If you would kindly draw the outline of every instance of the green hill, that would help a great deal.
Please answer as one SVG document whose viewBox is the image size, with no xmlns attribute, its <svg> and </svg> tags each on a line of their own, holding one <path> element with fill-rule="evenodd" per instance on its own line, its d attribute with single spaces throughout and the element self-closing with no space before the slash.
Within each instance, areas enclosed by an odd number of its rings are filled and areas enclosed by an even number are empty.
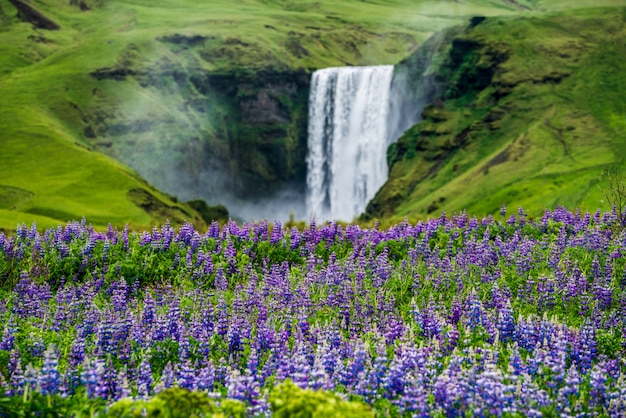
<svg viewBox="0 0 626 418">
<path fill-rule="evenodd" d="M 591 210 L 604 206 L 602 188 L 607 186 L 602 174 L 608 170 L 623 169 L 626 148 L 626 8 L 596 8 L 539 16 L 487 19 L 465 29 L 449 32 L 450 42 L 434 52 L 442 64 L 435 69 L 419 68 L 418 55 L 399 66 L 410 72 L 430 71 L 437 81 L 437 96 L 423 113 L 424 121 L 408 130 L 389 151 L 391 167 L 389 180 L 368 207 L 366 217 L 419 217 L 443 211 L 450 213 L 464 209 L 471 213 L 482 214 L 497 213 L 502 203 L 529 208 L 535 216 L 545 209 L 560 205 Z"/>
<path fill-rule="evenodd" d="M 176 224 L 188 219 L 202 224 L 199 213 L 181 202 L 202 197 L 212 203 L 227 193 L 236 211 L 239 202 L 262 201 L 289 187 L 301 194 L 306 167 L 306 111 L 310 73 L 317 68 L 340 65 L 392 64 L 405 59 L 436 31 L 462 23 L 474 15 L 493 16 L 539 15 L 547 11 L 594 5 L 622 5 L 617 1 L 429 1 L 399 0 L 383 2 L 350 0 L 332 1 L 211 0 L 203 1 L 89 0 L 0 0 L 0 168 L 0 229 L 13 229 L 16 223 L 36 221 L 41 227 L 83 217 L 97 226 L 130 224 L 140 229 L 169 218 Z M 467 118 L 482 118 L 490 112 L 486 92 L 446 100 L 446 111 L 453 115 L 445 129 L 459 129 Z M 423 204 L 437 198 L 407 183 L 402 205 L 380 194 L 378 214 L 423 213 Z M 544 116 L 534 130 L 550 135 L 543 119 L 564 130 L 577 115 L 556 109 L 554 116 Z M 506 18 L 476 26 L 477 35 L 512 37 Z M 586 45 L 598 41 L 607 29 L 600 24 L 581 34 L 570 35 Z M 494 203 L 480 205 L 450 198 L 455 189 L 445 193 L 449 206 L 491 210 Z M 594 123 L 616 124 L 621 112 L 590 119 L 589 131 L 597 132 Z M 395 157 L 394 172 L 409 178 L 409 156 Z M 599 165 L 616 160 L 610 150 L 592 145 Z M 494 151 L 511 139 L 494 132 L 486 149 Z M 452 186 L 459 172 L 447 172 L 448 182 L 419 183 L 424 187 Z M 456 111 L 472 100 L 477 103 L 468 116 Z M 463 75 L 452 64 L 447 67 L 455 78 Z M 523 106 L 532 107 L 532 98 L 524 96 Z M 585 93 L 572 88 L 570 95 L 584 97 Z M 486 30 L 502 23 L 501 32 Z M 601 142 L 610 135 L 608 130 L 596 140 Z M 577 79 L 572 75 L 558 90 Z M 512 191 L 520 191 L 516 184 L 509 182 Z M 506 118 L 500 131 L 509 130 Z M 604 108 L 599 95 L 595 105 Z M 158 192 L 143 179 L 168 194 Z M 472 160 L 461 167 L 478 164 Z M 443 171 L 449 164 L 437 165 Z"/>
</svg>

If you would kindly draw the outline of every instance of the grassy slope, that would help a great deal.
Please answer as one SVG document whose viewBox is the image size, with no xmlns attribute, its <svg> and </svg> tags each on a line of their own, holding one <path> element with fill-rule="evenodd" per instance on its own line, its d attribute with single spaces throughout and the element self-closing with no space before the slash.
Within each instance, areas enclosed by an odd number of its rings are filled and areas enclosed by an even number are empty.
<svg viewBox="0 0 626 418">
<path fill-rule="evenodd" d="M 493 81 L 485 88 L 457 97 L 449 92 L 441 109 L 429 108 L 426 120 L 409 130 L 399 142 L 399 148 L 408 150 L 396 154 L 389 181 L 378 194 L 371 208 L 378 207 L 379 214 L 398 218 L 424 216 L 442 211 L 453 212 L 463 209 L 476 214 L 497 213 L 502 203 L 529 208 L 534 216 L 544 209 L 562 205 L 590 210 L 603 206 L 602 173 L 610 167 L 623 167 L 626 154 L 626 61 L 626 9 L 600 8 L 574 11 L 547 17 L 492 19 L 468 31 L 460 37 L 481 43 L 474 61 L 469 53 L 457 67 L 440 70 L 448 77 L 456 78 L 460 85 L 467 82 L 472 67 L 497 66 Z M 507 55 L 506 62 L 496 64 L 493 57 Z M 425 147 L 415 145 L 425 139 L 429 145 Z"/>
<path fill-rule="evenodd" d="M 131 171 L 108 159 L 84 148 L 82 109 L 103 103 L 104 111 L 125 108 L 131 111 L 151 103 L 150 111 L 158 118 L 169 118 L 191 124 L 195 122 L 178 109 L 181 105 L 174 96 L 164 100 L 162 92 L 143 90 L 134 79 L 123 82 L 97 81 L 88 75 L 92 71 L 127 60 L 132 68 L 133 55 L 128 53 L 130 43 L 134 44 L 145 63 L 165 57 L 175 61 L 178 56 L 155 39 L 170 34 L 202 35 L 211 37 L 200 63 L 212 72 L 247 71 L 269 66 L 284 66 L 309 70 L 332 65 L 393 63 L 398 61 L 436 30 L 455 24 L 473 14 L 494 15 L 515 13 L 526 7 L 541 9 L 553 7 L 549 2 L 521 1 L 516 6 L 506 1 L 475 0 L 467 2 L 398 0 L 386 2 L 366 2 L 354 0 L 306 2 L 296 1 L 168 1 L 126 0 L 112 1 L 86 0 L 91 10 L 82 12 L 64 0 L 32 0 L 31 4 L 62 27 L 59 31 L 36 30 L 29 24 L 19 22 L 14 8 L 7 0 L 0 0 L 0 161 L 3 171 L 0 187 L 0 228 L 11 229 L 18 222 L 36 221 L 42 226 L 84 216 L 97 225 L 130 223 L 137 227 L 145 227 L 168 216 L 180 219 L 187 216 L 178 209 L 166 209 L 176 205 L 170 198 L 153 190 Z M 151 190 L 166 207 L 148 214 L 129 200 L 128 191 L 137 188 Z M 578 6 L 616 1 L 574 2 Z M 555 7 L 572 7 L 572 2 L 555 2 Z"/>
</svg>

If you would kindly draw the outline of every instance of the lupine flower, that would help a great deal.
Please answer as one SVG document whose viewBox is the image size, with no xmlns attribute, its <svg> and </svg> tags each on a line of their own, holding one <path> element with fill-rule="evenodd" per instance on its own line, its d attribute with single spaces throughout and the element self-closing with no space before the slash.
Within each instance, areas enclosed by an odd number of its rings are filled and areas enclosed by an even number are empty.
<svg viewBox="0 0 626 418">
<path fill-rule="evenodd" d="M 58 369 L 58 357 L 53 345 L 50 345 L 46 351 L 44 357 L 44 361 L 39 378 L 39 384 L 40 392 L 44 395 L 54 394 L 59 390 L 60 382 L 60 377 Z"/>
<path fill-rule="evenodd" d="M 150 363 L 144 358 L 140 364 L 139 369 L 137 381 L 137 393 L 138 397 L 145 399 L 151 395 L 152 387 L 152 371 Z"/>
</svg>

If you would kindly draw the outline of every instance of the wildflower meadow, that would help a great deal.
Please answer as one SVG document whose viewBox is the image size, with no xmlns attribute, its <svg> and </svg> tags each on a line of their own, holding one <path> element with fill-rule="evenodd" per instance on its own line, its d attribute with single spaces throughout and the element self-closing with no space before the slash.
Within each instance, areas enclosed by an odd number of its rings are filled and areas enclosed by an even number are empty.
<svg viewBox="0 0 626 418">
<path fill-rule="evenodd" d="M 510 215 L 503 206 L 501 215 L 479 219 L 464 213 L 411 223 L 403 222 L 386 229 L 313 222 L 304 229 L 282 227 L 279 222 L 212 224 L 205 234 L 186 224 L 176 230 L 168 224 L 144 233 L 118 229 L 98 233 L 83 220 L 43 231 L 22 224 L 13 236 L 0 234 L 0 416 L 15 416 L 36 410 L 78 416 L 140 416 L 164 411 L 176 402 L 192 416 L 374 416 L 411 417 L 626 416 L 626 338 L 626 233 L 614 212 L 574 213 L 560 207 L 532 220 L 521 209 Z"/>
</svg>

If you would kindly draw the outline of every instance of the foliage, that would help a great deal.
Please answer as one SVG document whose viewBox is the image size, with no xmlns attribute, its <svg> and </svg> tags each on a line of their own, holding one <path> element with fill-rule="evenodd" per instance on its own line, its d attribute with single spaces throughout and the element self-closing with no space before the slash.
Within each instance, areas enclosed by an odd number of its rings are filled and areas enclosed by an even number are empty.
<svg viewBox="0 0 626 418">
<path fill-rule="evenodd" d="M 106 402 L 102 399 L 77 396 L 69 398 L 63 397 L 59 395 L 43 395 L 37 392 L 31 391 L 25 395 L 6 397 L 0 397 L 0 416 L 5 417 L 31 417 L 35 416 L 45 418 L 64 418 L 68 417 L 81 418 L 93 417 L 105 410 Z"/>
<path fill-rule="evenodd" d="M 223 417 L 241 418 L 245 417 L 245 406 L 240 405 L 239 412 L 243 406 L 243 412 L 232 414 L 232 411 L 237 410 L 237 406 L 232 404 L 233 401 L 226 402 L 226 407 L 217 407 L 214 402 L 210 401 L 206 394 L 191 391 L 180 388 L 170 388 L 163 391 L 146 401 L 128 399 L 123 399 L 116 402 L 107 409 L 107 416 L 123 418 L 140 417 L 183 418 L 218 417 Z"/>
<path fill-rule="evenodd" d="M 229 216 L 228 211 L 226 207 L 222 205 L 210 206 L 203 200 L 193 200 L 186 203 L 197 211 L 206 223 L 209 225 L 214 221 L 222 223 L 229 221 Z"/>
<path fill-rule="evenodd" d="M 326 391 L 316 391 L 300 388 L 294 384 L 291 380 L 286 380 L 273 388 L 269 399 L 272 409 L 272 416 L 279 418 L 313 418 L 317 417 L 324 418 L 337 418 L 341 417 L 352 418 L 369 417 L 373 418 L 374 414 L 370 408 L 361 403 L 353 401 L 346 401 L 342 399 L 337 395 Z"/>
</svg>

